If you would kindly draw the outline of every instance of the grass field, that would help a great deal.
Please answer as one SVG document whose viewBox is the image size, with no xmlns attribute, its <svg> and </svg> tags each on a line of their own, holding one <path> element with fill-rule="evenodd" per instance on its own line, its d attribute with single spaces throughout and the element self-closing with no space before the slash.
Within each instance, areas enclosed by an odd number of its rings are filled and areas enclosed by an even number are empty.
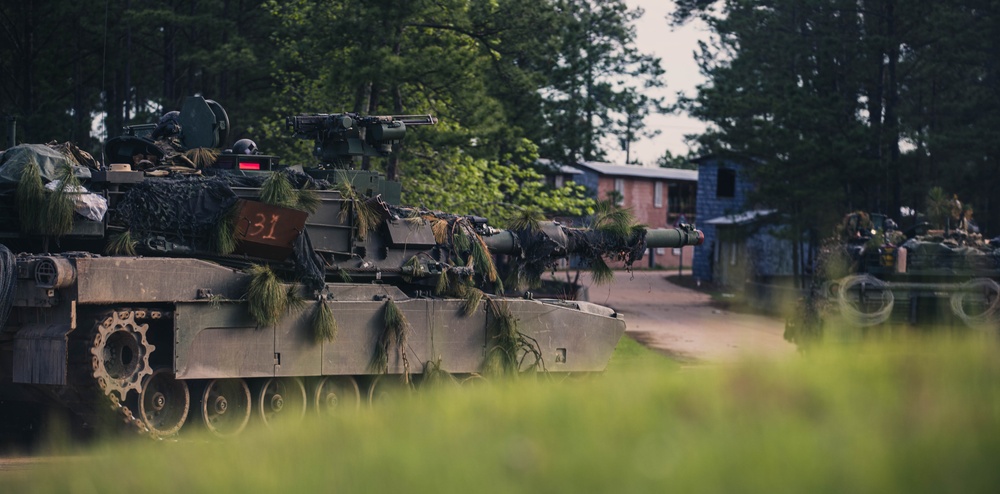
<svg viewBox="0 0 1000 494">
<path fill-rule="evenodd" d="M 851 345 L 832 345 L 779 362 L 747 361 L 733 365 L 681 367 L 624 338 L 604 375 L 565 379 L 526 378 L 471 387 L 446 386 L 395 395 L 360 413 L 331 418 L 312 417 L 296 429 L 274 432 L 255 428 L 232 442 L 190 435 L 183 441 L 114 440 L 80 450 L 53 450 L 76 458 L 0 479 L 2 492 L 144 493 L 215 492 L 735 492 L 798 493 L 835 492 L 997 492 L 1000 488 L 1000 351 L 996 337 L 914 337 Z"/>
</svg>

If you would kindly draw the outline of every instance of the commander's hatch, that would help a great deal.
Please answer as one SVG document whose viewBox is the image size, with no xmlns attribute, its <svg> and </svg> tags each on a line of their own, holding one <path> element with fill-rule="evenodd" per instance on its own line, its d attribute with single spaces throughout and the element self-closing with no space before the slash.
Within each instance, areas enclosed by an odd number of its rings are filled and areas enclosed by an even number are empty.
<svg viewBox="0 0 1000 494">
<path fill-rule="evenodd" d="M 203 147 L 210 148 L 219 148 L 221 143 L 227 142 L 230 126 L 228 115 L 220 104 L 212 100 L 207 100 L 200 96 L 190 96 L 185 99 L 178 117 L 178 122 L 181 126 L 180 139 L 182 146 L 186 149 Z M 124 135 L 110 139 L 104 144 L 107 163 L 133 163 L 133 156 L 151 156 L 162 159 L 164 153 L 154 145 L 151 136 L 158 124 L 144 124 L 125 127 Z"/>
<path fill-rule="evenodd" d="M 207 100 L 200 96 L 191 96 L 185 98 L 178 120 L 181 126 L 181 141 L 186 149 L 190 149 L 202 147 L 209 148 L 218 148 L 222 142 L 227 142 L 230 125 L 228 115 L 220 104 L 212 100 Z"/>
</svg>

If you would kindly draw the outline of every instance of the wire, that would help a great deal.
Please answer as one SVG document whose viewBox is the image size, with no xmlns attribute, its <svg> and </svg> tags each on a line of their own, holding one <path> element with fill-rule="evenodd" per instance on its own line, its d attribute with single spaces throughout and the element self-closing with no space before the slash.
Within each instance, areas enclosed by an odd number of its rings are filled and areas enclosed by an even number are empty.
<svg viewBox="0 0 1000 494">
<path fill-rule="evenodd" d="M 894 305 L 894 295 L 885 282 L 867 274 L 853 275 L 843 279 L 840 284 L 838 292 L 838 302 L 843 316 L 850 322 L 862 327 L 876 325 L 888 320 Z M 867 295 L 869 291 L 879 292 L 880 306 L 876 311 L 859 310 L 858 307 L 870 300 L 877 300 Z M 855 300 L 848 298 L 848 291 L 860 285 L 860 292 Z"/>
<path fill-rule="evenodd" d="M 997 314 L 1000 309 L 1000 284 L 989 278 L 977 278 L 964 283 L 950 298 L 952 312 L 961 319 L 967 326 L 975 328 L 990 328 L 995 327 L 997 320 Z M 981 293 L 988 305 L 984 310 L 972 315 L 968 314 L 965 309 L 966 296 L 974 293 Z"/>
<path fill-rule="evenodd" d="M 14 302 L 17 279 L 17 273 L 16 258 L 8 248 L 0 243 L 0 329 L 1 331 L 4 327 Z"/>
</svg>

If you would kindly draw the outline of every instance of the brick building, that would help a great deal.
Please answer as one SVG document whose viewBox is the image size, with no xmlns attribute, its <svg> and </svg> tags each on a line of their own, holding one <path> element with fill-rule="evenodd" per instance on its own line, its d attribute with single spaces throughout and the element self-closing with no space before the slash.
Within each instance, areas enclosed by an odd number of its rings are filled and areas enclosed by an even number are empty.
<svg viewBox="0 0 1000 494">
<path fill-rule="evenodd" d="M 572 177 L 575 182 L 587 187 L 597 199 L 603 200 L 613 196 L 617 198 L 620 205 L 631 209 L 637 221 L 651 228 L 671 227 L 682 221 L 688 223 L 695 223 L 695 210 L 699 176 L 697 170 L 689 170 L 621 165 L 597 162 L 581 162 L 573 165 L 583 174 Z M 691 245 L 680 249 L 652 249 L 646 253 L 642 262 L 646 266 L 675 267 L 692 264 L 694 249 Z"/>
</svg>

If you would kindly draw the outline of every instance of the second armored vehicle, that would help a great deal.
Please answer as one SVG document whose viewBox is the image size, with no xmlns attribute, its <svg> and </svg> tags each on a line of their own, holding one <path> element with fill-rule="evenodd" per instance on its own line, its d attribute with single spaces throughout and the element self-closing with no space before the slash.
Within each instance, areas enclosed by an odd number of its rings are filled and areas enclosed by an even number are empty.
<svg viewBox="0 0 1000 494">
<path fill-rule="evenodd" d="M 980 235 L 961 225 L 943 230 L 932 230 L 927 223 L 918 224 L 904 233 L 893 222 L 884 216 L 856 212 L 846 216 L 841 228 L 841 239 L 826 249 L 827 260 L 849 271 L 847 275 L 826 281 L 821 291 L 821 297 L 830 302 L 830 312 L 848 326 L 867 327 L 895 321 L 908 324 L 947 325 L 964 325 L 975 328 L 995 330 L 1000 322 L 1000 272 L 1000 252 Z"/>
</svg>

